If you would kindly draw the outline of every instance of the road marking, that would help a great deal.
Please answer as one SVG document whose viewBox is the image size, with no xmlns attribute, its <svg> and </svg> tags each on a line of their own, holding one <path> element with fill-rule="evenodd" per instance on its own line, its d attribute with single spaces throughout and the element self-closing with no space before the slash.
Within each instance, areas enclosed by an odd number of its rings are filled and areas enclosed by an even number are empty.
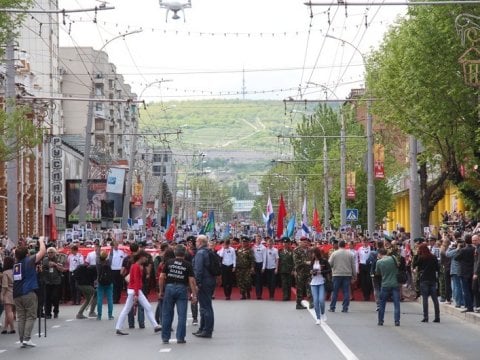
<svg viewBox="0 0 480 360">
<path fill-rule="evenodd" d="M 0 349 L 0 353 L 6 352 L 8 350 L 3 349 L 1 351 Z"/>
<path fill-rule="evenodd" d="M 334 344 L 347 360 L 359 360 L 357 356 L 352 352 L 338 336 L 325 322 L 321 322 L 321 328 Z M 309 305 L 308 301 L 303 300 L 302 305 L 306 306 L 315 321 L 316 319 L 316 314 L 314 309 L 308 309 Z"/>
<path fill-rule="evenodd" d="M 64 321 L 68 322 L 71 322 L 75 320 L 76 319 L 68 319 Z"/>
<path fill-rule="evenodd" d="M 171 348 L 163 348 L 165 349 L 160 349 L 159 352 L 162 353 L 166 353 L 171 351 Z"/>
<path fill-rule="evenodd" d="M 62 326 L 60 325 L 56 325 L 52 326 L 52 328 L 59 328 Z"/>
</svg>

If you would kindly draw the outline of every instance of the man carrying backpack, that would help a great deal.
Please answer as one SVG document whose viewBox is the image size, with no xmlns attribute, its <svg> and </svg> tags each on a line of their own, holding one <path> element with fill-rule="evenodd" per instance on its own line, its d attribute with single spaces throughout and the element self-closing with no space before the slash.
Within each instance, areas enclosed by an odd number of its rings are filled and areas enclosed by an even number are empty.
<svg viewBox="0 0 480 360">
<path fill-rule="evenodd" d="M 208 249 L 208 238 L 204 235 L 199 235 L 196 240 L 197 251 L 193 260 L 193 266 L 195 278 L 198 289 L 198 298 L 200 309 L 200 325 L 198 330 L 192 334 L 201 338 L 211 338 L 214 326 L 214 313 L 212 303 L 212 298 L 214 291 L 216 282 L 216 278 L 210 271 L 210 258 L 209 254 L 212 250 Z"/>
</svg>

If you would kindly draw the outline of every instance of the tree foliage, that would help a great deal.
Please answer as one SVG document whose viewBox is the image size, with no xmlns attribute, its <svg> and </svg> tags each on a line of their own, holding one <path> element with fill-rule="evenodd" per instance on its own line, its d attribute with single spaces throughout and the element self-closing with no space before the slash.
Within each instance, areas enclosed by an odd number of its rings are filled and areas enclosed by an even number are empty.
<svg viewBox="0 0 480 360">
<path fill-rule="evenodd" d="M 402 20 L 388 32 L 380 48 L 371 55 L 368 61 L 367 80 L 369 95 L 376 99 L 372 107 L 372 112 L 385 123 L 393 125 L 405 133 L 413 135 L 420 141 L 424 149 L 419 158 L 421 167 L 422 189 L 422 225 L 428 225 L 428 216 L 444 193 L 448 180 L 459 186 L 465 179 L 461 170 L 462 165 L 470 166 L 480 160 L 477 149 L 478 118 L 477 97 L 475 91 L 463 83 L 463 77 L 458 60 L 465 50 L 455 29 L 455 17 L 459 14 L 465 12 L 480 14 L 478 7 L 451 5 L 445 6 L 411 7 L 406 18 Z M 426 163 L 431 174 L 425 173 L 427 169 Z M 436 180 L 427 182 L 428 177 Z"/>
</svg>

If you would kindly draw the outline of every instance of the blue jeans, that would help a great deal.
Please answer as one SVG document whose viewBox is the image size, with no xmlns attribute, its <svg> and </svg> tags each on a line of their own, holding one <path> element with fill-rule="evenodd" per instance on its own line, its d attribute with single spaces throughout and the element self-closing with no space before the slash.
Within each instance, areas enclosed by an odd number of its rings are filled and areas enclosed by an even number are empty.
<svg viewBox="0 0 480 360">
<path fill-rule="evenodd" d="M 324 284 L 320 284 L 322 285 L 310 285 L 313 299 L 313 303 L 316 315 L 317 320 L 321 318 L 319 317 L 325 313 L 325 288 Z"/>
<path fill-rule="evenodd" d="M 104 293 L 107 299 L 108 313 L 108 317 L 109 319 L 113 317 L 113 284 L 107 285 L 102 285 L 98 284 L 97 289 L 97 318 L 101 320 L 102 314 L 102 308 Z"/>
<path fill-rule="evenodd" d="M 337 298 L 339 289 L 342 289 L 343 296 L 342 311 L 348 311 L 350 300 L 350 288 L 351 276 L 333 276 L 332 281 L 333 279 L 333 288 L 330 306 L 330 310 L 335 310 L 336 306 Z"/>
<path fill-rule="evenodd" d="M 424 319 L 428 319 L 428 297 L 431 296 L 434 306 L 435 319 L 439 319 L 440 315 L 439 304 L 437 294 L 437 289 L 436 282 L 432 281 L 420 281 L 420 292 L 422 297 L 423 305 L 423 315 Z"/>
<path fill-rule="evenodd" d="M 461 282 L 460 277 L 456 274 L 451 274 L 453 298 L 456 306 L 459 307 L 464 305 L 464 300 L 462 291 L 461 286 Z"/>
<path fill-rule="evenodd" d="M 473 311 L 473 307 L 472 286 L 472 277 L 468 278 L 461 276 L 460 279 L 461 285 L 461 289 L 463 296 L 466 310 Z"/>
<path fill-rule="evenodd" d="M 211 335 L 213 331 L 214 325 L 214 313 L 212 303 L 212 298 L 214 291 L 215 287 L 215 283 L 211 284 L 203 284 L 201 288 L 199 288 L 198 294 L 198 298 L 200 309 L 200 322 L 199 331 Z"/>
<path fill-rule="evenodd" d="M 167 284 L 165 287 L 165 291 L 162 308 L 162 341 L 169 341 L 171 334 L 171 328 L 174 315 L 174 308 L 177 307 L 178 323 L 176 333 L 176 339 L 181 341 L 185 340 L 186 333 L 187 311 L 188 299 L 187 286 L 182 284 Z"/>
<path fill-rule="evenodd" d="M 394 306 L 394 319 L 395 323 L 400 323 L 400 291 L 399 287 L 382 287 L 380 291 L 380 307 L 378 313 L 378 322 L 383 324 L 384 320 L 385 309 L 387 300 L 391 294 Z"/>
</svg>

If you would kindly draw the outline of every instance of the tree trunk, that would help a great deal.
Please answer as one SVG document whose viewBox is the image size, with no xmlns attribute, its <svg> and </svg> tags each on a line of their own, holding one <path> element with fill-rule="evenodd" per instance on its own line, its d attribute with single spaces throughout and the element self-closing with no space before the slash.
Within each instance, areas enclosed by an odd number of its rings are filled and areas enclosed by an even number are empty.
<svg viewBox="0 0 480 360">
<path fill-rule="evenodd" d="M 430 214 L 433 210 L 436 205 L 445 195 L 445 183 L 448 176 L 447 172 L 442 171 L 438 178 L 429 184 L 428 181 L 428 176 L 426 164 L 421 164 L 419 167 L 420 187 L 421 197 L 421 225 L 422 229 L 429 226 L 429 218 Z"/>
</svg>

